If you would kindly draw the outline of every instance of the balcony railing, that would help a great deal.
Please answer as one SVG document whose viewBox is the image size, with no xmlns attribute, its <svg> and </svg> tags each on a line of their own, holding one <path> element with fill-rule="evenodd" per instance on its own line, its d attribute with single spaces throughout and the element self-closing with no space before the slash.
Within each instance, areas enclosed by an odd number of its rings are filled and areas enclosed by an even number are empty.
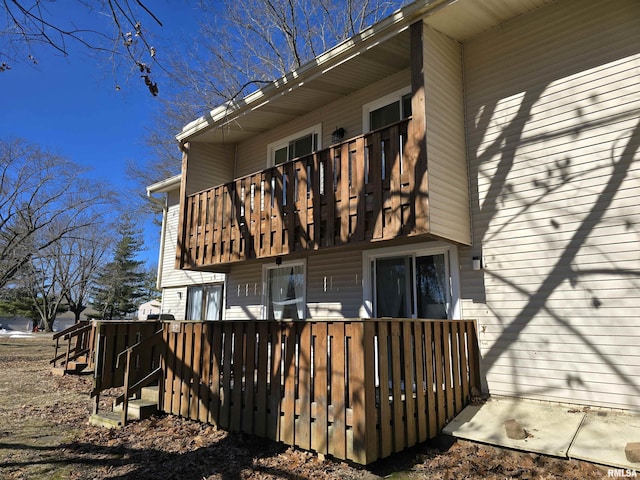
<svg viewBox="0 0 640 480">
<path fill-rule="evenodd" d="M 417 161 L 421 140 L 410 138 L 410 119 L 294 160 L 201 192 L 188 196 L 183 209 L 178 242 L 178 259 L 180 268 L 195 268 L 256 258 L 275 256 L 356 242 L 383 240 L 403 235 L 428 233 L 426 177 L 426 166 Z"/>
</svg>

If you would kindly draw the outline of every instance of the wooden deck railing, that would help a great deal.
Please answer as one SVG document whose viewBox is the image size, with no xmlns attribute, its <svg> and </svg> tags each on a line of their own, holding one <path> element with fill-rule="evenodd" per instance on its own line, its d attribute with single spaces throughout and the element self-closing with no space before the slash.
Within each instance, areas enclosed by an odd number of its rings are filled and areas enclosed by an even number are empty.
<svg viewBox="0 0 640 480">
<path fill-rule="evenodd" d="M 59 361 L 66 368 L 70 362 L 75 361 L 81 357 L 85 359 L 89 369 L 93 369 L 93 350 L 94 340 L 93 331 L 90 322 L 86 321 L 81 321 L 64 330 L 56 333 L 52 337 L 55 342 L 55 349 L 54 358 L 50 361 L 55 369 Z M 66 347 L 63 353 L 58 353 L 62 347 Z M 60 343 L 61 339 L 63 343 Z"/>
<path fill-rule="evenodd" d="M 420 320 L 368 320 L 277 322 L 270 321 L 178 322 L 165 323 L 163 336 L 166 349 L 163 360 L 165 378 L 162 408 L 166 412 L 214 424 L 226 429 L 258 435 L 310 450 L 363 464 L 367 464 L 435 436 L 468 402 L 473 388 L 479 388 L 479 358 L 474 321 Z"/>
<path fill-rule="evenodd" d="M 116 387 L 123 387 L 125 383 L 125 362 L 118 363 L 118 355 L 129 347 L 154 334 L 161 326 L 161 322 L 145 321 L 99 321 L 93 320 L 93 326 L 95 333 L 95 363 L 92 396 L 94 400 L 94 406 L 93 413 L 98 413 L 99 399 L 100 393 L 104 390 Z M 137 382 L 159 365 L 162 347 L 158 348 L 141 349 L 136 352 L 135 358 L 130 359 L 130 367 L 127 371 L 130 384 Z"/>
<path fill-rule="evenodd" d="M 403 235 L 428 232 L 426 178 L 426 166 L 415 162 L 417 143 L 408 138 L 408 119 L 388 127 L 357 137 L 318 152 L 189 196 L 182 206 L 182 220 L 178 237 L 178 268 L 189 268 L 228 263 L 247 259 L 273 256 L 355 242 L 388 239 Z"/>
</svg>

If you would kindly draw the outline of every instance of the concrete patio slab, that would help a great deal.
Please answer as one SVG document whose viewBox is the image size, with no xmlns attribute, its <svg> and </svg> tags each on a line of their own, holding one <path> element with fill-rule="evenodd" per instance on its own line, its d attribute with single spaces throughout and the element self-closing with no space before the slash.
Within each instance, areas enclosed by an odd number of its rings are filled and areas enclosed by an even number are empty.
<svg viewBox="0 0 640 480">
<path fill-rule="evenodd" d="M 482 405 L 466 407 L 457 417 L 444 428 L 444 433 L 460 438 L 516 449 L 554 456 L 566 457 L 575 435 L 586 414 L 581 411 L 573 410 L 565 406 L 533 401 L 513 399 L 491 399 Z M 526 431 L 528 435 L 526 439 L 518 440 L 509 438 L 506 433 L 504 423 L 510 419 L 515 419 Z"/>
<path fill-rule="evenodd" d="M 636 463 L 629 462 L 625 454 L 626 443 L 640 442 L 640 415 L 612 410 L 581 408 L 562 404 L 507 398 L 493 398 L 482 404 L 468 406 L 444 428 L 443 433 L 459 438 L 510 448 L 554 456 L 577 459 L 612 467 L 626 469 L 640 475 L 640 462 Z M 509 438 L 506 433 L 504 422 L 511 419 L 516 420 L 528 433 L 527 438 L 520 440 Z"/>
<path fill-rule="evenodd" d="M 637 470 L 640 476 L 640 463 L 633 463 L 628 461 L 625 454 L 626 443 L 640 442 L 640 417 L 632 415 L 613 413 L 602 411 L 595 411 L 587 414 L 579 429 L 568 453 L 569 457 L 620 468 Z"/>
</svg>

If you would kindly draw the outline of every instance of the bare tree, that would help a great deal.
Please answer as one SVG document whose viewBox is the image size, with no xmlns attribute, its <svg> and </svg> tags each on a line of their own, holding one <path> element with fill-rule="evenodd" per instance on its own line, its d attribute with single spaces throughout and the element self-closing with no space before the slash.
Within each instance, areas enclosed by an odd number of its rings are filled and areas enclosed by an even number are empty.
<svg viewBox="0 0 640 480">
<path fill-rule="evenodd" d="M 107 238 L 98 234 L 97 224 L 86 228 L 81 228 L 51 244 L 30 258 L 28 263 L 22 268 L 13 282 L 20 292 L 27 292 L 31 301 L 32 309 L 35 313 L 34 326 L 42 327 L 47 331 L 52 331 L 57 314 L 69 310 L 73 312 L 77 323 L 88 302 L 89 293 L 99 269 L 105 262 L 105 255 L 109 245 Z M 55 225 L 47 230 L 55 232 Z M 46 235 L 50 232 L 39 232 L 39 235 Z"/>
<path fill-rule="evenodd" d="M 99 225 L 94 225 L 61 242 L 60 254 L 58 260 L 61 285 L 65 286 L 63 293 L 66 305 L 70 311 L 74 313 L 76 323 L 80 322 L 80 315 L 87 308 L 94 283 L 99 272 L 106 262 L 106 258 L 113 241 L 113 237 L 106 228 L 97 228 Z"/>
<path fill-rule="evenodd" d="M 38 57 L 46 52 L 54 52 L 65 56 L 69 55 L 71 44 L 78 44 L 90 51 L 100 54 L 117 64 L 124 60 L 137 71 L 152 95 L 158 95 L 158 87 L 151 77 L 151 64 L 155 62 L 156 50 L 150 43 L 150 25 L 163 26 L 161 22 L 141 0 L 75 0 L 74 6 L 85 10 L 93 16 L 97 13 L 110 19 L 111 26 L 101 30 L 79 26 L 69 19 L 64 11 L 56 11 L 56 2 L 45 0 L 2 0 L 0 4 L 0 73 L 10 70 L 12 64 L 26 61 L 38 64 Z"/>
<path fill-rule="evenodd" d="M 20 140 L 0 142 L 0 288 L 4 287 L 23 267 L 27 266 L 33 257 L 46 253 L 48 248 L 74 232 L 94 224 L 99 213 L 95 210 L 98 205 L 107 202 L 107 195 L 99 185 L 89 184 L 81 178 L 82 169 L 74 163 Z"/>
<path fill-rule="evenodd" d="M 180 74 L 183 88 L 172 101 L 173 105 L 192 108 L 191 115 L 209 110 L 221 103 L 245 94 L 299 67 L 325 51 L 359 32 L 408 2 L 407 0 L 223 0 L 224 6 L 209 4 L 205 6 L 198 45 L 172 69 Z"/>
<path fill-rule="evenodd" d="M 34 326 L 44 327 L 45 331 L 51 331 L 58 312 L 64 311 L 64 299 L 65 287 L 61 281 L 60 271 L 61 265 L 58 260 L 61 254 L 61 243 L 57 242 L 50 245 L 36 256 L 32 256 L 20 271 L 16 278 L 18 282 L 31 298 L 33 308 L 37 314 L 34 319 Z"/>
</svg>

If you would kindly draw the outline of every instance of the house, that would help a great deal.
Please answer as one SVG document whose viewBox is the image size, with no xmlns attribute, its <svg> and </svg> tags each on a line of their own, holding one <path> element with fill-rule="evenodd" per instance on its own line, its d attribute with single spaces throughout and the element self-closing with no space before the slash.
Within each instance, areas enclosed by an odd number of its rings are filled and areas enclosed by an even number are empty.
<svg viewBox="0 0 640 480">
<path fill-rule="evenodd" d="M 161 302 L 158 300 L 151 300 L 139 305 L 136 317 L 139 320 L 146 320 L 148 316 L 161 313 Z"/>
<path fill-rule="evenodd" d="M 477 387 L 487 394 L 640 411 L 640 257 L 638 253 L 640 170 L 640 3 L 634 0 L 419 0 L 243 99 L 225 104 L 186 125 L 177 136 L 183 154 L 181 175 L 150 187 L 150 193 L 166 193 L 160 278 L 164 311 L 178 318 L 207 320 L 210 304 L 221 321 L 165 322 L 149 342 L 159 342 L 160 362 L 136 386 L 160 375 L 162 410 L 366 464 L 436 435 L 468 402 Z M 184 300 L 195 299 L 193 315 Z"/>
<path fill-rule="evenodd" d="M 640 3 L 633 0 L 474 0 L 418 1 L 240 101 L 225 104 L 185 126 L 177 137 L 183 152 L 176 267 L 186 272 L 220 272 L 227 275 L 223 319 L 465 318 L 477 320 L 484 392 L 492 394 L 633 410 L 640 410 L 640 254 L 640 189 Z"/>
<path fill-rule="evenodd" d="M 221 318 L 222 310 L 223 291 L 225 278 L 224 274 L 181 270 L 175 268 L 176 242 L 177 237 L 179 209 L 180 174 L 163 181 L 150 185 L 147 189 L 147 195 L 162 206 L 163 211 L 158 265 L 157 288 L 162 292 L 161 309 L 153 313 L 171 314 L 177 319 L 204 320 L 217 320 Z M 153 195 L 164 195 L 160 198 Z"/>
</svg>

